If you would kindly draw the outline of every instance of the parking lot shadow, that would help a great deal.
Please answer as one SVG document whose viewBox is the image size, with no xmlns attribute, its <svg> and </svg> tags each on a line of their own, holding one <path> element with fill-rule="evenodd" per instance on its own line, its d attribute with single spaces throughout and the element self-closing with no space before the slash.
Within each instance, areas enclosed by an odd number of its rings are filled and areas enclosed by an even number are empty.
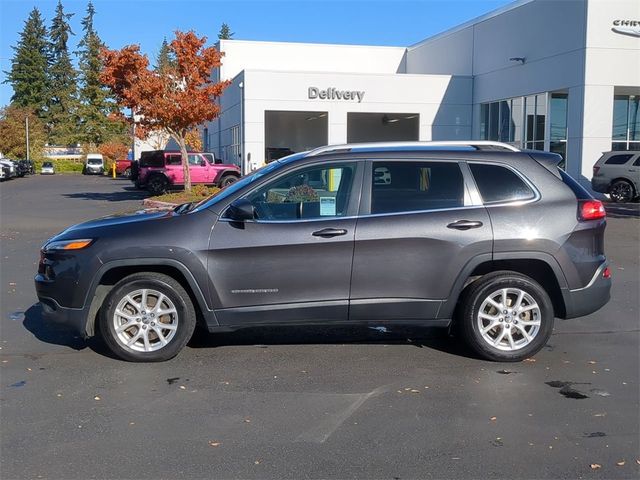
<svg viewBox="0 0 640 480">
<path fill-rule="evenodd" d="M 369 326 L 321 326 L 317 325 L 301 326 L 289 326 L 249 327 L 230 332 L 210 333 L 203 330 L 197 330 L 188 345 L 192 348 L 212 348 L 226 346 L 233 346 L 254 345 L 263 346 L 311 344 L 379 344 L 406 345 L 421 348 L 428 348 L 458 356 L 477 358 L 463 343 L 460 339 L 449 335 L 447 329 L 400 325 L 385 325 L 373 324 Z"/>
<path fill-rule="evenodd" d="M 29 308 L 24 314 L 23 326 L 39 340 L 46 343 L 69 347 L 75 350 L 81 350 L 89 346 L 89 342 L 81 338 L 78 334 L 63 326 L 45 321 L 42 314 L 42 307 L 39 302 Z"/>
<path fill-rule="evenodd" d="M 135 189 L 134 187 L 123 187 L 123 190 L 112 192 L 76 192 L 63 194 L 66 198 L 89 200 L 93 200 L 114 202 L 125 201 L 142 200 L 148 197 L 150 195 L 147 191 Z"/>
</svg>

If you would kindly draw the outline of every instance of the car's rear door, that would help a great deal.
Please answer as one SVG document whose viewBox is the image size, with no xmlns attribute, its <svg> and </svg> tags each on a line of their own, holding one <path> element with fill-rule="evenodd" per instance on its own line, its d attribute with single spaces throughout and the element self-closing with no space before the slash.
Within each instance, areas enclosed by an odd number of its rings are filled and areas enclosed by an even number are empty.
<svg viewBox="0 0 640 480">
<path fill-rule="evenodd" d="M 470 177 L 467 166 L 456 161 L 420 159 L 369 160 L 364 181 L 362 206 L 356 229 L 350 304 L 350 320 L 423 320 L 449 317 L 452 309 L 446 302 L 463 270 L 474 262 L 492 259 L 492 228 L 486 209 L 473 199 L 473 191 L 468 188 Z"/>
<path fill-rule="evenodd" d="M 216 317 L 220 325 L 237 325 L 300 322 L 343 322 L 348 320 L 348 305 L 356 219 L 362 179 L 363 164 L 351 161 L 321 162 L 291 169 L 243 196 L 253 204 L 256 212 L 256 219 L 239 223 L 223 216 L 213 227 L 208 254 L 208 266 L 214 298 L 218 306 Z"/>
</svg>

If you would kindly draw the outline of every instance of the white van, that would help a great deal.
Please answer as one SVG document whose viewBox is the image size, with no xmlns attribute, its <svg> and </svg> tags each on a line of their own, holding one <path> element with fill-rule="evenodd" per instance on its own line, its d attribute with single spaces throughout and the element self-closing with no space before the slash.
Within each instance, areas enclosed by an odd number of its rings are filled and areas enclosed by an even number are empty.
<svg viewBox="0 0 640 480">
<path fill-rule="evenodd" d="M 97 174 L 102 175 L 105 171 L 103 156 L 100 154 L 95 153 L 87 154 L 83 170 L 83 174 L 87 175 L 90 174 Z"/>
</svg>

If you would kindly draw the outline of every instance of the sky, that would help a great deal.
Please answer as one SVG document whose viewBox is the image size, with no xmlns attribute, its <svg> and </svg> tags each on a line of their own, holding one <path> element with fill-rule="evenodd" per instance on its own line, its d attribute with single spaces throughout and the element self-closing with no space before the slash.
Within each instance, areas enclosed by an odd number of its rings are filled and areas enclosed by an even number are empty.
<svg viewBox="0 0 640 480">
<path fill-rule="evenodd" d="M 96 11 L 94 23 L 99 35 L 109 48 L 119 48 L 131 44 L 137 44 L 154 60 L 164 37 L 171 39 L 175 30 L 191 30 L 215 43 L 222 22 L 229 24 L 235 39 L 250 40 L 402 46 L 408 46 L 447 29 L 508 4 L 511 0 L 267 0 L 260 1 L 230 0 L 93 0 Z M 12 55 L 25 21 L 34 6 L 38 8 L 49 27 L 58 0 L 0 0 L 0 96 L 0 106 L 9 104 L 12 93 L 10 85 L 4 83 Z M 85 14 L 87 0 L 63 0 L 65 11 L 74 14 L 70 22 L 75 35 L 70 39 L 70 49 L 74 51 L 82 33 L 80 21 Z"/>
</svg>

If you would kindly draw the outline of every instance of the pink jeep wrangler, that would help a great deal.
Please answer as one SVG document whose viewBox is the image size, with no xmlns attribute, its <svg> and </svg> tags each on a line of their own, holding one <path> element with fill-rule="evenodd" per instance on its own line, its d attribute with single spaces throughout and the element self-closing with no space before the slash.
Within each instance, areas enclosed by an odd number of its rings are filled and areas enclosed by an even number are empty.
<svg viewBox="0 0 640 480">
<path fill-rule="evenodd" d="M 150 151 L 142 153 L 137 167 L 132 169 L 132 180 L 138 188 L 145 188 L 153 195 L 159 195 L 170 189 L 184 185 L 184 176 L 180 152 L 172 151 Z M 192 184 L 200 184 L 213 185 L 222 188 L 234 182 L 240 178 L 240 169 L 234 165 L 217 163 L 211 154 L 205 153 L 189 152 L 188 157 Z"/>
</svg>

